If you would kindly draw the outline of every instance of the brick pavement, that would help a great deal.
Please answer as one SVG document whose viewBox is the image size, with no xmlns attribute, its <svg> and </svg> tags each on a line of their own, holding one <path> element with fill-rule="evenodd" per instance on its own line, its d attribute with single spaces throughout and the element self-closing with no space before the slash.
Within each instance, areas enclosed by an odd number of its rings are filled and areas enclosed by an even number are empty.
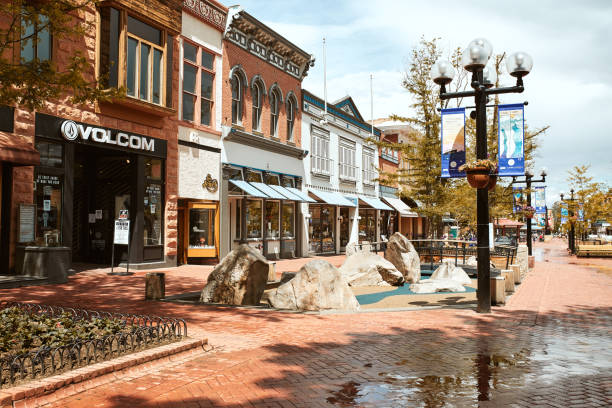
<svg viewBox="0 0 612 408">
<path fill-rule="evenodd" d="M 109 277 L 101 273 L 87 273 L 71 278 L 70 284 L 0 291 L 0 296 L 49 303 L 75 303 L 89 307 L 126 310 L 185 317 L 191 328 L 204 332 L 215 349 L 180 364 L 157 366 L 51 403 L 58 407 L 290 407 L 355 406 L 372 407 L 433 406 L 550 406 L 579 407 L 612 405 L 612 355 L 610 351 L 612 292 L 612 276 L 600 271 L 612 264 L 566 256 L 562 240 L 536 246 L 544 255 L 505 307 L 495 308 L 491 315 L 479 315 L 470 310 L 446 309 L 400 312 L 321 315 L 308 315 L 256 310 L 141 301 L 144 285 L 141 273 L 131 277 Z M 168 271 L 167 293 L 200 289 L 209 269 L 196 267 Z M 286 267 L 298 267 L 295 260 Z"/>
</svg>

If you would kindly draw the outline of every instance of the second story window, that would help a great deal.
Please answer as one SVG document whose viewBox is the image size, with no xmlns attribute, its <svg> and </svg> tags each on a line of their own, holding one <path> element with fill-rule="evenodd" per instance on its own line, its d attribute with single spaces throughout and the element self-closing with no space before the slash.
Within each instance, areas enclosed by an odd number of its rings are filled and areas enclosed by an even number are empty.
<svg viewBox="0 0 612 408">
<path fill-rule="evenodd" d="M 252 91 L 252 116 L 253 130 L 260 131 L 261 129 L 261 116 L 263 95 L 261 81 L 257 80 L 253 82 Z"/>
<path fill-rule="evenodd" d="M 128 16 L 127 29 L 128 33 L 127 46 L 127 95 L 149 102 L 156 104 L 161 104 L 162 98 L 162 86 L 164 70 L 163 67 L 163 58 L 164 52 L 162 31 L 147 24 L 133 17 Z"/>
<path fill-rule="evenodd" d="M 364 147 L 362 156 L 363 184 L 374 184 L 377 177 L 375 165 L 374 154 L 374 150 L 370 149 Z"/>
<path fill-rule="evenodd" d="M 324 175 L 328 176 L 332 174 L 332 168 L 331 161 L 329 157 L 329 133 L 317 127 L 313 126 L 311 130 L 311 173 L 316 174 Z"/>
<path fill-rule="evenodd" d="M 356 151 L 355 144 L 347 140 L 341 139 L 339 146 L 339 175 L 341 179 L 349 180 L 352 181 L 356 180 Z"/>
<path fill-rule="evenodd" d="M 289 141 L 293 141 L 294 139 L 293 134 L 295 115 L 295 107 L 296 105 L 294 100 L 292 97 L 288 97 L 287 100 L 287 140 Z"/>
<path fill-rule="evenodd" d="M 28 63 L 35 60 L 44 61 L 51 59 L 51 37 L 48 26 L 49 22 L 47 17 L 43 15 L 39 15 L 26 17 L 35 17 L 36 21 L 35 22 L 22 20 L 21 43 L 21 50 L 20 54 L 22 63 Z"/>
<path fill-rule="evenodd" d="M 270 103 L 271 118 L 270 123 L 270 134 L 274 137 L 278 137 L 278 128 L 279 106 L 279 96 L 277 90 L 272 90 L 269 97 Z"/>
<path fill-rule="evenodd" d="M 242 81 L 238 73 L 234 73 L 231 78 L 232 106 L 232 124 L 242 125 Z"/>
<path fill-rule="evenodd" d="M 212 126 L 213 91 L 215 74 L 214 67 L 215 55 L 194 44 L 184 41 L 183 46 L 183 98 L 182 119 L 207 126 Z"/>
</svg>

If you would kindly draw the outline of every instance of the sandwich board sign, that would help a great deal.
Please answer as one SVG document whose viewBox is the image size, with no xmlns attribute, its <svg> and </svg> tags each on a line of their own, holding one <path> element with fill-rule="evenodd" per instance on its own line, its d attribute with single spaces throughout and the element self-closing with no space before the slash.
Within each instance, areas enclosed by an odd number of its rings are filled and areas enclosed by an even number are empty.
<svg viewBox="0 0 612 408">
<path fill-rule="evenodd" d="M 111 263 L 111 270 L 110 274 L 123 275 L 129 275 L 129 265 L 130 243 L 129 239 L 130 225 L 130 221 L 127 217 L 127 210 L 123 210 L 119 217 L 121 219 L 116 219 L 114 222 L 114 230 L 112 250 Z M 128 255 L 126 272 L 122 272 L 114 273 L 113 269 L 114 267 L 114 245 L 128 245 Z M 123 215 L 126 218 L 122 218 Z"/>
</svg>

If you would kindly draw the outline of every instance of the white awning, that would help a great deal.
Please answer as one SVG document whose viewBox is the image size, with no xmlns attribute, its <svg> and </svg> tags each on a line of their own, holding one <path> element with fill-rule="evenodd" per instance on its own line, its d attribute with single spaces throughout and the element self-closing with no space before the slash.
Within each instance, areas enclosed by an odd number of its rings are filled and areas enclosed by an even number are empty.
<svg viewBox="0 0 612 408">
<path fill-rule="evenodd" d="M 270 198 L 270 197 L 252 185 L 245 181 L 241 180 L 229 180 L 229 182 L 239 188 L 247 195 L 259 198 Z"/>
<path fill-rule="evenodd" d="M 251 182 L 250 184 L 254 186 L 259 190 L 260 190 L 266 194 L 269 198 L 281 200 L 287 199 L 283 195 L 272 188 L 271 189 L 272 186 L 259 182 Z"/>
<path fill-rule="evenodd" d="M 290 187 L 286 187 L 286 189 L 295 195 L 299 197 L 300 197 L 301 201 L 312 203 L 316 203 L 316 200 L 313 199 L 309 197 L 308 196 L 307 194 L 296 188 Z"/>
<path fill-rule="evenodd" d="M 319 199 L 327 204 L 338 206 L 352 207 L 356 207 L 355 204 L 348 200 L 339 193 L 333 192 L 326 192 L 312 189 L 308 191 Z"/>
<path fill-rule="evenodd" d="M 394 211 L 392 210 L 394 209 L 390 207 L 384 203 L 379 199 L 378 198 L 359 195 L 358 198 L 363 201 L 368 205 L 373 208 L 380 210 Z"/>
<path fill-rule="evenodd" d="M 404 203 L 401 199 L 395 198 L 386 197 L 382 197 L 382 199 L 399 212 L 401 217 L 418 217 L 418 214 L 412 211 L 409 206 Z"/>
<path fill-rule="evenodd" d="M 300 197 L 290 191 L 286 188 L 282 186 L 278 185 L 269 185 L 269 187 L 273 189 L 277 192 L 286 197 L 285 199 L 293 201 L 303 201 Z"/>
</svg>

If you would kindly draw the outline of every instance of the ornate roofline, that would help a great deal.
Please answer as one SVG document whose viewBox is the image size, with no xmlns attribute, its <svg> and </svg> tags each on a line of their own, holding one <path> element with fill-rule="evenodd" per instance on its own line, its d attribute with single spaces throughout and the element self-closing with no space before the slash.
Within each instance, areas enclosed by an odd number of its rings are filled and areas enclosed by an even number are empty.
<svg viewBox="0 0 612 408">
<path fill-rule="evenodd" d="M 224 38 L 243 48 L 274 66 L 301 80 L 306 76 L 309 68 L 314 65 L 315 57 L 301 49 L 245 11 L 239 6 L 229 7 L 228 16 Z"/>
<path fill-rule="evenodd" d="M 183 0 L 183 10 L 186 11 L 223 32 L 225 30 L 227 21 L 228 9 L 215 1 L 203 0 Z"/>
</svg>

